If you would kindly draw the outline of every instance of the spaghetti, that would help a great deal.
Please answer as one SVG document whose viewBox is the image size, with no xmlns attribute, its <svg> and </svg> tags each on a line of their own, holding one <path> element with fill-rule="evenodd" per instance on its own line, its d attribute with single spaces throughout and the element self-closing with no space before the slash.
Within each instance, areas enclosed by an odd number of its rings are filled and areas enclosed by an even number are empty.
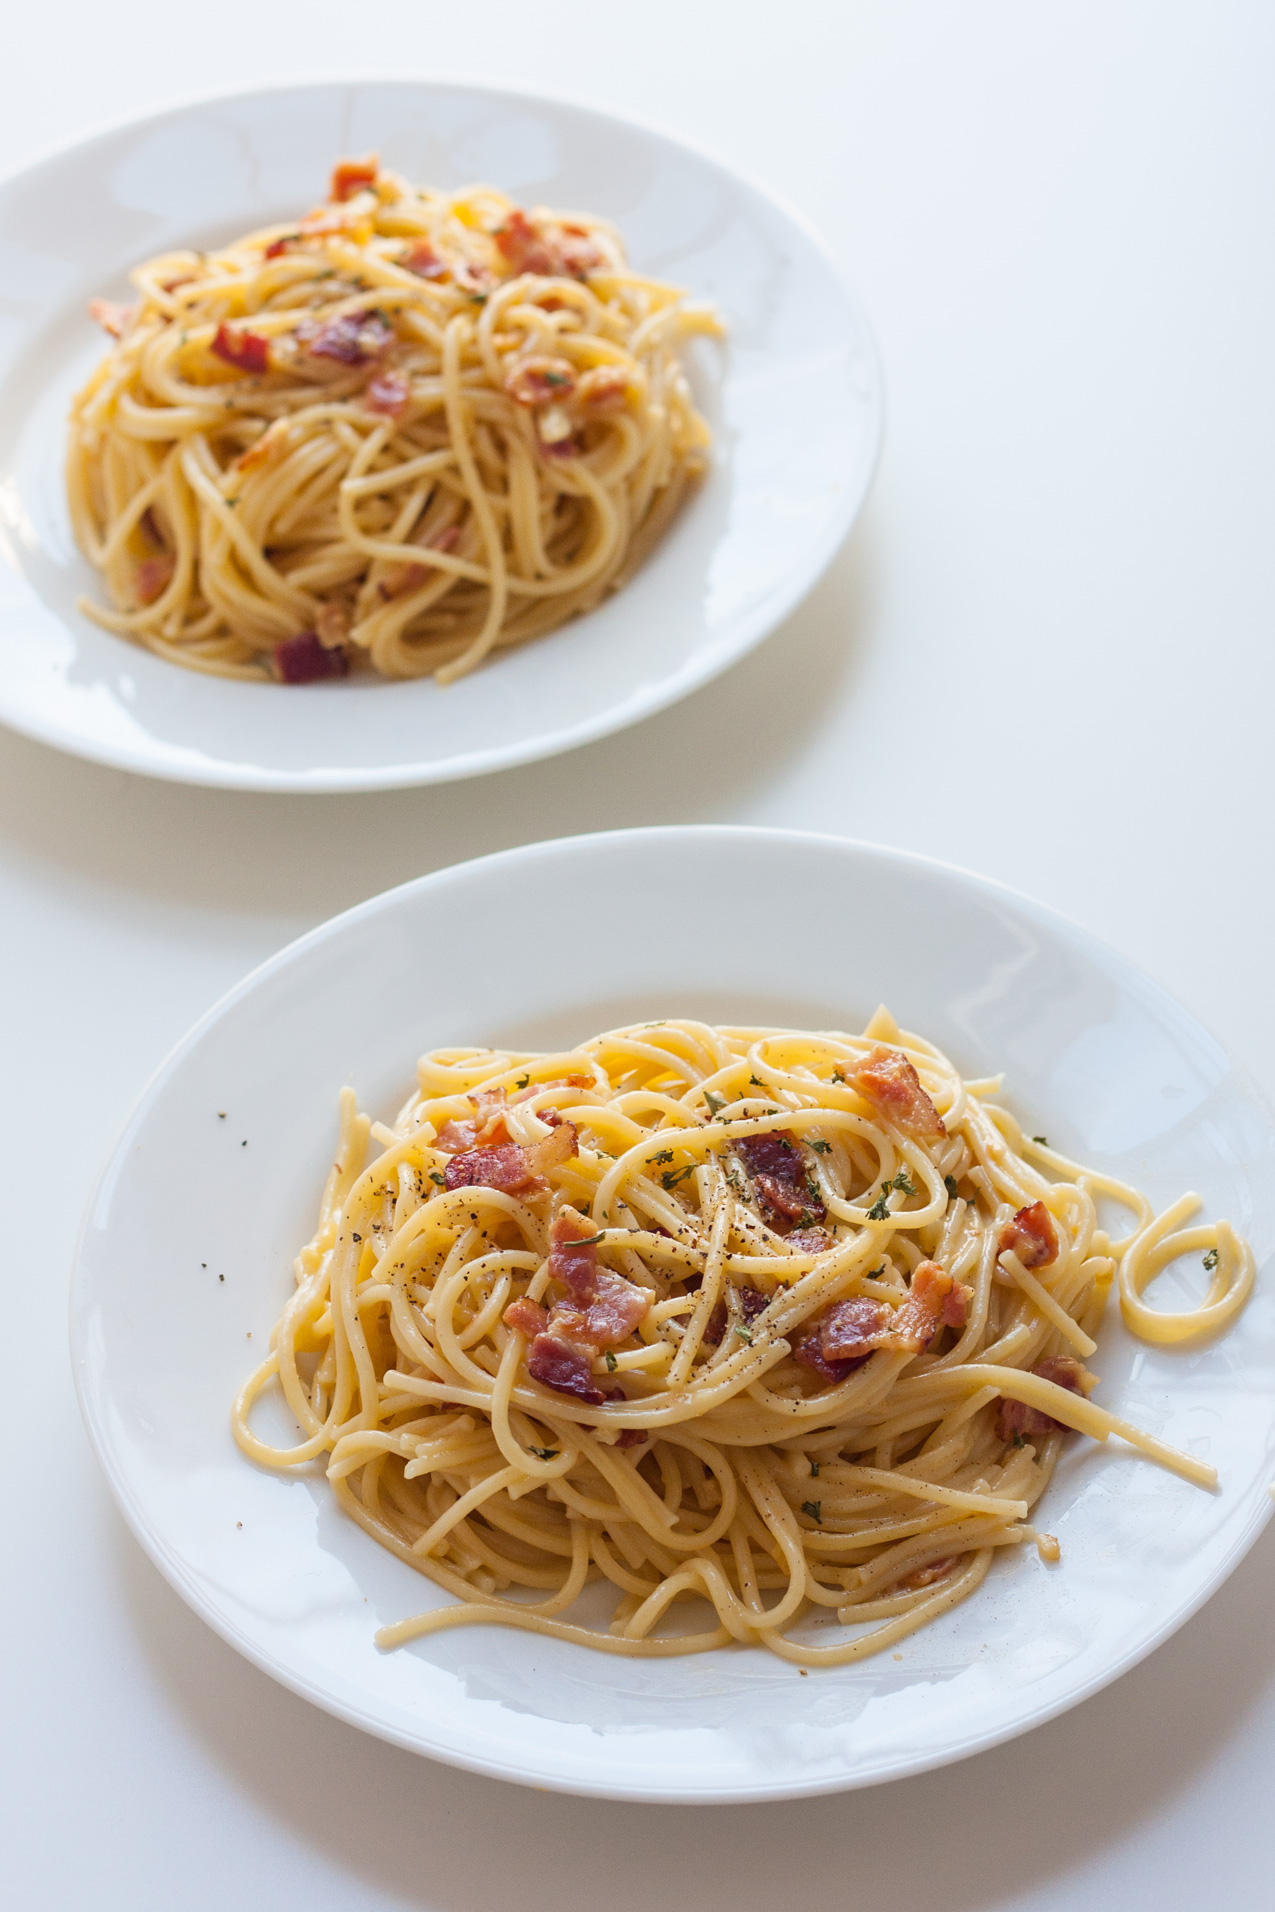
<svg viewBox="0 0 1275 1912">
<path fill-rule="evenodd" d="M 1088 1361 L 1113 1285 L 1134 1333 L 1177 1344 L 1219 1332 L 1238 1317 L 1255 1280 L 1251 1251 L 1226 1222 L 1184 1227 L 1199 1200 L 1188 1195 L 1157 1220 L 1142 1193 L 1064 1159 L 987 1098 L 996 1082 L 964 1082 L 940 1053 L 878 1012 L 861 1037 L 671 1021 L 606 1033 L 563 1055 L 450 1049 L 421 1059 L 418 1090 L 391 1129 L 370 1123 L 344 1091 L 338 1155 L 269 1354 L 235 1401 L 234 1434 L 247 1456 L 281 1470 L 322 1458 L 341 1506 L 378 1541 L 457 1598 L 380 1632 L 383 1646 L 456 1624 L 499 1621 L 626 1655 L 673 1655 L 745 1641 L 807 1666 L 837 1665 L 881 1650 L 968 1597 L 999 1550 L 1034 1540 L 1047 1560 L 1059 1546 L 1030 1523 L 1069 1430 L 1121 1440 L 1195 1484 L 1212 1485 L 1216 1471 L 1091 1402 Z M 1212 1284 L 1195 1312 L 1157 1315 L 1140 1297 L 1169 1260 L 1202 1249 Z M 293 1448 L 269 1447 L 248 1425 L 254 1401 L 276 1380 L 303 1433 Z M 595 1581 L 615 1595 L 614 1614 L 596 1627 L 564 1616 Z M 852 1631 L 829 1645 L 792 1629 L 821 1607 Z M 712 1623 L 661 1631 L 670 1607 L 707 1602 Z M 1099 1198 L 1131 1211 L 1132 1228 L 1117 1241 L 1099 1223 Z"/>
<path fill-rule="evenodd" d="M 676 349 L 692 333 L 721 333 L 711 309 L 628 267 L 615 229 L 590 215 L 523 210 L 489 186 L 448 193 L 411 186 L 372 159 L 337 166 L 327 203 L 297 223 L 267 227 L 214 252 L 172 251 L 137 268 L 135 308 L 95 300 L 91 309 L 118 341 L 73 402 L 67 472 L 70 511 L 80 548 L 103 575 L 113 609 L 81 602 L 95 621 L 171 660 L 214 675 L 302 682 L 343 675 L 359 663 L 395 680 L 432 674 L 443 683 L 591 608 L 626 581 L 663 533 L 704 467 L 709 431 L 693 404 Z"/>
</svg>

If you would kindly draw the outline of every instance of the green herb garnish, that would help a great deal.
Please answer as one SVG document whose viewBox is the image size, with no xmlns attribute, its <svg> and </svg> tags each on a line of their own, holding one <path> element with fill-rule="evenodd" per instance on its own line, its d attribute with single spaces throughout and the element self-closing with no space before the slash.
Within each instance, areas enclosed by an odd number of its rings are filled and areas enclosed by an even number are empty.
<svg viewBox="0 0 1275 1912">
<path fill-rule="evenodd" d="M 831 1144 L 827 1141 L 822 1139 L 810 1138 L 810 1145 L 815 1151 L 821 1154 L 826 1154 L 831 1152 Z"/>
<path fill-rule="evenodd" d="M 750 1328 L 743 1325 L 737 1324 L 734 1329 L 734 1333 L 745 1342 L 751 1345 L 753 1338 L 752 1332 Z"/>
<path fill-rule="evenodd" d="M 533 1445 L 529 1446 L 529 1451 L 539 1459 L 546 1461 L 556 1457 L 559 1450 L 546 1447 L 541 1447 Z"/>
<path fill-rule="evenodd" d="M 891 1212 L 888 1203 L 888 1198 L 893 1186 L 892 1182 L 888 1180 L 882 1182 L 880 1195 L 868 1211 L 868 1219 L 874 1221 L 883 1221 L 889 1218 Z"/>
<path fill-rule="evenodd" d="M 810 1463 L 810 1471 L 811 1477 L 817 1478 L 820 1472 L 821 1462 L 813 1459 Z"/>
<path fill-rule="evenodd" d="M 1205 1254 L 1203 1258 L 1203 1266 L 1208 1271 L 1212 1271 L 1217 1267 L 1219 1256 L 1218 1248 L 1214 1247 Z"/>
<path fill-rule="evenodd" d="M 605 1352 L 604 1358 L 608 1372 L 615 1372 L 618 1366 L 616 1358 L 612 1351 L 608 1348 Z"/>
<path fill-rule="evenodd" d="M 723 1106 L 725 1106 L 726 1098 L 714 1092 L 704 1091 L 704 1100 L 711 1114 L 715 1119 Z"/>
<path fill-rule="evenodd" d="M 430 1171 L 429 1179 L 440 1187 L 446 1187 L 445 1176 L 441 1173 L 436 1171 Z"/>
<path fill-rule="evenodd" d="M 956 1178 L 949 1174 L 944 1175 L 944 1185 L 949 1198 L 956 1199 L 958 1194 L 958 1187 Z"/>
<path fill-rule="evenodd" d="M 803 1501 L 801 1505 L 801 1511 L 806 1514 L 818 1524 L 822 1524 L 821 1513 L 821 1501 Z"/>
<path fill-rule="evenodd" d="M 1049 1147 L 1047 1137 L 1041 1134 L 1031 1136 L 1032 1141 L 1040 1146 Z"/>
</svg>

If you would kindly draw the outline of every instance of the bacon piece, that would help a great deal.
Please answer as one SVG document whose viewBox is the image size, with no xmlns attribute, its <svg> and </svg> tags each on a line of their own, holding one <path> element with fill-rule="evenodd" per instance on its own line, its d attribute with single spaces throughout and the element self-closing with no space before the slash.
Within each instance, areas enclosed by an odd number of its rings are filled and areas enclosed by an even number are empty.
<svg viewBox="0 0 1275 1912">
<path fill-rule="evenodd" d="M 539 441 L 539 449 L 542 456 L 548 459 L 566 459 L 578 456 L 582 448 L 577 438 L 572 433 L 564 436 L 546 440 L 542 436 Z"/>
<path fill-rule="evenodd" d="M 273 259 L 283 255 L 288 250 L 289 246 L 300 238 L 301 234 L 294 232 L 279 237 L 266 247 L 264 254 L 265 260 Z"/>
<path fill-rule="evenodd" d="M 484 1186 L 512 1193 L 523 1191 L 538 1183 L 542 1173 L 576 1155 L 577 1135 L 573 1124 L 565 1122 L 547 1137 L 530 1145 L 506 1144 L 493 1147 L 481 1147 L 453 1155 L 445 1170 L 445 1185 L 449 1189 L 471 1186 Z"/>
<path fill-rule="evenodd" d="M 530 219 L 522 209 L 516 207 L 494 234 L 495 243 L 502 256 L 516 273 L 530 273 L 546 276 L 561 276 L 558 261 L 537 224 Z"/>
<path fill-rule="evenodd" d="M 360 160 L 338 162 L 331 176 L 329 197 L 332 202 L 341 203 L 347 201 L 357 193 L 374 186 L 379 174 L 379 163 L 376 155 L 369 155 Z"/>
<path fill-rule="evenodd" d="M 918 1140 L 938 1139 L 946 1135 L 946 1128 L 932 1101 L 922 1086 L 916 1069 L 900 1050 L 878 1045 L 847 1078 L 848 1084 L 873 1105 L 877 1112 L 901 1132 Z"/>
<path fill-rule="evenodd" d="M 383 372 L 376 375 L 370 382 L 364 394 L 364 403 L 369 409 L 395 419 L 400 418 L 410 402 L 411 390 L 409 381 L 397 372 Z"/>
<path fill-rule="evenodd" d="M 343 650 L 325 648 L 315 632 L 306 632 L 275 644 L 274 655 L 281 679 L 286 684 L 304 684 L 348 675 L 349 659 Z"/>
<path fill-rule="evenodd" d="M 825 1360 L 831 1363 L 855 1359 L 887 1343 L 890 1338 L 888 1312 L 882 1304 L 864 1296 L 832 1304 L 823 1314 L 820 1325 L 820 1347 Z"/>
<path fill-rule="evenodd" d="M 601 366 L 588 371 L 579 381 L 575 395 L 578 403 L 595 415 L 603 416 L 621 411 L 627 404 L 628 378 L 620 368 Z"/>
<path fill-rule="evenodd" d="M 818 1195 L 812 1193 L 807 1181 L 805 1164 L 790 1131 L 777 1130 L 744 1138 L 735 1144 L 754 1181 L 762 1204 L 781 1225 L 796 1219 L 816 1223 L 826 1217 L 826 1207 Z"/>
<path fill-rule="evenodd" d="M 89 302 L 88 309 L 89 316 L 117 340 L 123 337 L 135 319 L 137 309 L 119 302 L 95 298 Z"/>
<path fill-rule="evenodd" d="M 958 1554 L 940 1558 L 914 1570 L 910 1573 L 900 1578 L 896 1584 L 900 1590 L 918 1590 L 930 1585 L 951 1573 L 963 1556 Z"/>
<path fill-rule="evenodd" d="M 155 602 L 163 593 L 172 578 L 175 568 L 175 560 L 170 554 L 146 557 L 138 564 L 136 576 L 136 588 L 139 599 L 145 606 Z"/>
<path fill-rule="evenodd" d="M 549 1317 L 545 1309 L 524 1295 L 509 1303 L 504 1311 L 503 1318 L 506 1324 L 532 1339 L 546 1331 Z"/>
<path fill-rule="evenodd" d="M 650 1299 L 640 1288 L 598 1264 L 595 1227 L 569 1206 L 560 1211 L 552 1228 L 548 1275 L 567 1290 L 568 1300 L 556 1304 L 550 1315 L 549 1331 L 595 1353 L 625 1341 L 649 1311 Z"/>
<path fill-rule="evenodd" d="M 449 268 L 426 240 L 420 240 L 411 246 L 398 262 L 402 267 L 418 276 L 432 281 L 446 276 Z"/>
<path fill-rule="evenodd" d="M 378 356 L 394 337 L 393 329 L 379 313 L 373 310 L 342 314 L 317 325 L 309 324 L 298 327 L 296 336 L 305 346 L 311 356 L 330 359 L 349 366 L 362 364 Z"/>
<path fill-rule="evenodd" d="M 786 1238 L 789 1246 L 804 1254 L 820 1254 L 826 1252 L 834 1246 L 833 1238 L 823 1229 L 812 1227 L 791 1231 Z"/>
<path fill-rule="evenodd" d="M 956 1282 L 937 1262 L 923 1260 L 913 1272 L 907 1297 L 895 1314 L 889 1344 L 897 1351 L 920 1352 L 927 1347 L 944 1324 L 946 1308 Z"/>
<path fill-rule="evenodd" d="M 735 1286 L 734 1290 L 745 1325 L 757 1318 L 768 1306 L 771 1296 L 750 1286 Z M 706 1342 L 714 1345 L 720 1342 L 725 1332 L 728 1316 L 728 1309 L 725 1301 L 719 1301 L 711 1313 L 703 1337 Z"/>
<path fill-rule="evenodd" d="M 505 380 L 505 389 L 515 401 L 525 406 L 533 406 L 563 401 L 571 396 L 576 386 L 575 368 L 566 358 L 541 355 L 533 355 L 524 359 L 509 372 Z"/>
<path fill-rule="evenodd" d="M 821 1325 L 817 1322 L 807 1328 L 793 1347 L 793 1358 L 798 1364 L 811 1369 L 830 1382 L 839 1383 L 864 1365 L 870 1357 L 871 1350 L 854 1357 L 831 1362 L 823 1355 Z"/>
<path fill-rule="evenodd" d="M 552 232 L 539 222 L 532 219 L 520 208 L 515 208 L 493 235 L 498 250 L 515 273 L 527 273 L 543 276 L 566 276 L 582 279 L 604 262 L 603 256 L 584 227 L 567 223 Z"/>
<path fill-rule="evenodd" d="M 606 1398 L 593 1379 L 591 1357 L 547 1332 L 536 1336 L 528 1352 L 526 1365 L 529 1376 L 545 1386 L 565 1394 L 571 1395 L 592 1406 L 602 1405 Z"/>
<path fill-rule="evenodd" d="M 237 369 L 252 374 L 263 374 L 269 370 L 269 343 L 266 338 L 250 331 L 237 332 L 223 323 L 218 326 L 211 348 L 214 354 Z"/>
<path fill-rule="evenodd" d="M 632 1427 L 628 1427 L 621 1430 L 613 1446 L 621 1449 L 642 1444 L 650 1438 L 649 1430 Z"/>
<path fill-rule="evenodd" d="M 568 1206 L 560 1211 L 553 1224 L 548 1269 L 550 1278 L 565 1287 L 573 1300 L 580 1307 L 587 1306 L 594 1298 L 597 1269 L 597 1230 L 594 1225 Z"/>
<path fill-rule="evenodd" d="M 1025 1270 L 1049 1265 L 1058 1257 L 1059 1243 L 1053 1222 L 1043 1203 L 1039 1201 L 1021 1208 L 999 1231 L 998 1246 L 1001 1252 L 1013 1252 Z"/>
<path fill-rule="evenodd" d="M 965 1328 L 968 1317 L 969 1290 L 959 1282 L 954 1282 L 943 1304 L 941 1320 L 943 1324 L 950 1327 L 959 1333 Z"/>
<path fill-rule="evenodd" d="M 997 1418 L 996 1431 L 999 1440 L 1020 1442 L 1024 1437 L 1039 1436 L 1066 1428 L 1066 1424 L 1027 1403 L 1007 1398 L 1002 1400 Z M 1084 1395 L 1083 1369 L 1072 1356 L 1057 1354 L 1043 1359 L 1030 1370 L 1040 1377 L 1072 1392 Z"/>
</svg>

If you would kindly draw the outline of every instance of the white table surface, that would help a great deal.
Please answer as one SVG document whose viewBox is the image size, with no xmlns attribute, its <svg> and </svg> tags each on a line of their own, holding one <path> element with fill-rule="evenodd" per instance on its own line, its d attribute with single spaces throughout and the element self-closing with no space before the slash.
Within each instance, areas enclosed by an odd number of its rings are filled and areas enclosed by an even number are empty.
<svg viewBox="0 0 1275 1912">
<path fill-rule="evenodd" d="M 0 1772 L 4 1896 L 23 1911 L 290 1907 L 545 1912 L 765 1912 L 888 1904 L 897 1912 L 1254 1906 L 1270 1902 L 1270 1775 L 1275 1766 L 1274 1529 L 1203 1612 L 1147 1663 L 1061 1721 L 947 1771 L 852 1795 L 757 1808 L 655 1808 L 557 1798 L 453 1772 L 366 1738 L 278 1688 L 204 1628 L 160 1579 L 117 1517 L 80 1429 L 64 1340 L 66 1281 L 79 1210 L 138 1087 L 189 1022 L 254 963 L 335 910 L 440 864 L 544 836 L 642 823 L 724 821 L 815 827 L 950 858 L 1032 892 L 1117 944 L 1192 1005 L 1275 1092 L 1271 861 L 1275 579 L 1275 123 L 1270 109 L 1275 13 L 1259 0 L 1072 0 L 1068 7 L 917 0 L 651 0 L 641 9 L 583 0 L 337 3 L 46 0 L 8 12 L 0 77 L 0 164 L 181 94 L 290 75 L 372 69 L 455 72 L 562 91 L 690 133 L 774 185 L 822 227 L 874 315 L 890 392 L 886 454 L 865 518 L 819 589 L 755 656 L 674 711 L 576 755 L 467 785 L 363 798 L 256 798 L 145 783 L 0 734 L 0 888 L 7 1421 Z"/>
</svg>

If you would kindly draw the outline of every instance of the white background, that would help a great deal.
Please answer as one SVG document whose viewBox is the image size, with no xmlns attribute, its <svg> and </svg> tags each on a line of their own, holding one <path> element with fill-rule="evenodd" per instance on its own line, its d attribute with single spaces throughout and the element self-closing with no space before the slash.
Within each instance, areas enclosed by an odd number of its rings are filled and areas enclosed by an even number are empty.
<svg viewBox="0 0 1275 1912">
<path fill-rule="evenodd" d="M 1275 14 L 1258 0 L 756 4 L 756 0 L 452 0 L 203 0 L 46 1 L 9 10 L 0 78 L 0 165 L 176 95 L 301 73 L 450 72 L 560 91 L 657 120 L 745 166 L 801 207 L 827 235 L 875 319 L 890 396 L 885 457 L 865 518 L 817 592 L 755 656 L 671 713 L 573 756 L 473 784 L 366 798 L 260 798 L 148 784 L 0 734 L 0 959 L 3 963 L 6 1483 L 0 1630 L 5 1894 L 21 1912 L 256 1907 L 548 1912 L 767 1912 L 890 1904 L 897 1912 L 1254 1906 L 1269 1902 L 1275 1660 L 1269 1593 L 1275 1530 L 1178 1639 L 1103 1695 L 1021 1741 L 938 1774 L 806 1804 L 683 1810 L 560 1799 L 459 1774 L 366 1739 L 276 1687 L 195 1621 L 141 1554 L 113 1510 L 79 1427 L 64 1340 L 66 1276 L 79 1213 L 101 1159 L 142 1081 L 189 1022 L 254 963 L 330 913 L 428 868 L 539 837 L 649 822 L 728 821 L 820 828 L 950 858 L 1032 892 L 1120 946 L 1195 1008 L 1275 1092 L 1271 871 L 1275 576 Z"/>
</svg>

